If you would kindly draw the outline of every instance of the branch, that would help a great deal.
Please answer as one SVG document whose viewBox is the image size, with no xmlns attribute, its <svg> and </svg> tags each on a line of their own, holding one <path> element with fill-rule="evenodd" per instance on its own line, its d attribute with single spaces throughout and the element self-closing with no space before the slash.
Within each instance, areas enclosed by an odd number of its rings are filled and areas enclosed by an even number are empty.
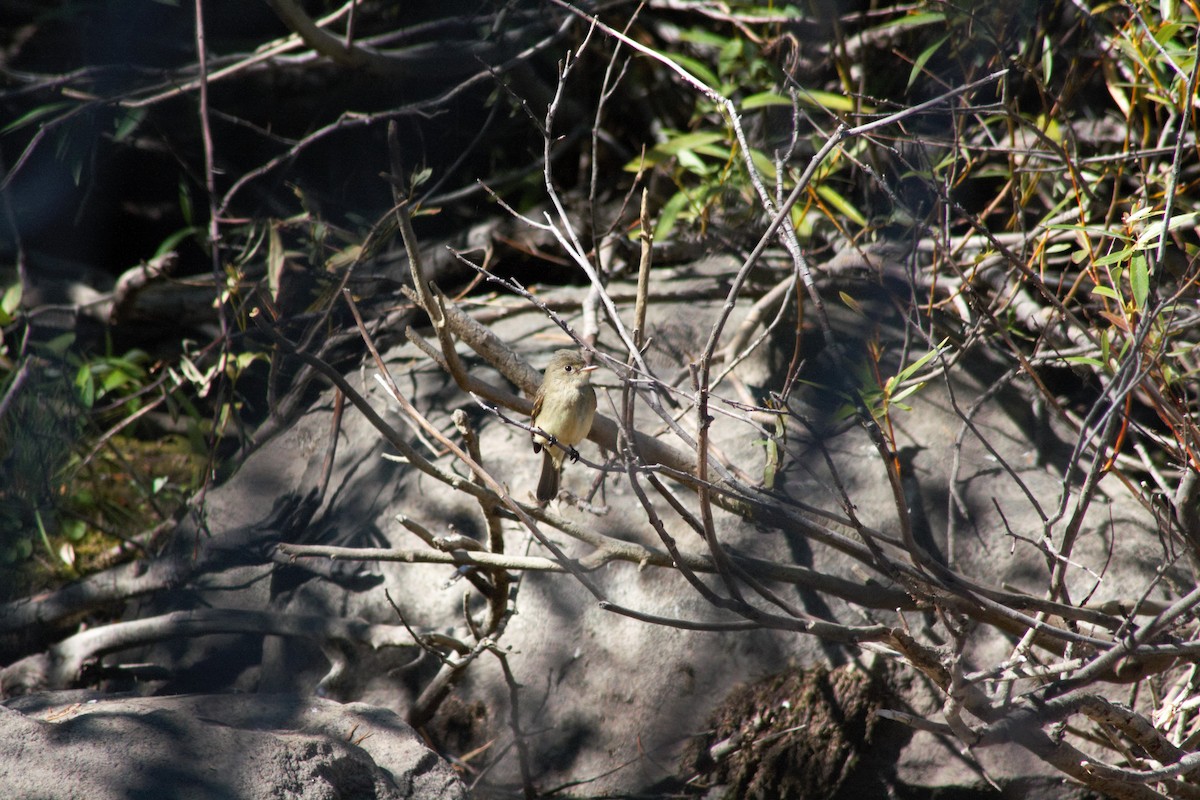
<svg viewBox="0 0 1200 800">
<path fill-rule="evenodd" d="M 310 639 L 324 642 L 341 640 L 366 645 L 372 648 L 413 646 L 412 639 L 404 627 L 369 624 L 360 620 L 227 609 L 202 609 L 125 622 L 118 622 L 76 634 L 50 647 L 48 651 L 24 658 L 0 671 L 0 686 L 7 695 L 19 690 L 63 689 L 72 687 L 80 678 L 85 662 L 117 651 L 158 642 L 171 638 L 233 633 L 272 635 Z"/>
</svg>

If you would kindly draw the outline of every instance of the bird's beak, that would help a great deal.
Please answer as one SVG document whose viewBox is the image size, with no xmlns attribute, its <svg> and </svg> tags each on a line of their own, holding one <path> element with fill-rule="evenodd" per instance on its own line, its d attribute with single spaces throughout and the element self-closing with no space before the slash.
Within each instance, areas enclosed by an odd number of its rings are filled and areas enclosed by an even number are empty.
<svg viewBox="0 0 1200 800">
<path fill-rule="evenodd" d="M 582 367 L 580 371 L 585 373 L 589 373 L 599 368 L 599 365 L 593 365 L 595 364 Z"/>
</svg>

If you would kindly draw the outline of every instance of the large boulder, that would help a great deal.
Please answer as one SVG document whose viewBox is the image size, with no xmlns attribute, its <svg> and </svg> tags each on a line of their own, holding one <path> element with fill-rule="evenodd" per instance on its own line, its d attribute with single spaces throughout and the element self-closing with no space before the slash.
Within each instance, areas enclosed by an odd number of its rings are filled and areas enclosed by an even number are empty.
<svg viewBox="0 0 1200 800">
<path fill-rule="evenodd" d="M 865 796 L 939 789 L 988 792 L 999 785 L 1028 798 L 1063 797 L 1062 777 L 1012 743 L 963 752 L 945 733 L 913 731 L 895 718 L 939 719 L 945 695 L 887 647 L 863 649 L 816 636 L 752 623 L 712 604 L 677 570 L 604 557 L 587 564 L 588 588 L 575 576 L 553 571 L 527 571 L 514 582 L 513 615 L 494 642 L 477 643 L 464 615 L 483 616 L 484 602 L 460 571 L 446 564 L 282 558 L 273 543 L 429 550 L 407 527 L 487 541 L 485 514 L 471 497 L 409 464 L 385 458 L 392 449 L 362 414 L 348 410 L 332 433 L 333 395 L 328 393 L 206 496 L 206 527 L 177 537 L 176 559 L 213 565 L 129 610 L 134 617 L 210 607 L 411 628 L 428 650 L 342 634 L 309 638 L 286 626 L 153 645 L 122 658 L 167 666 L 169 677 L 142 685 L 146 692 L 312 692 L 405 716 L 429 702 L 429 683 L 446 670 L 434 651 L 462 658 L 444 645 L 452 639 L 473 650 L 471 665 L 444 685 L 446 700 L 418 722 L 443 751 L 479 771 L 480 787 L 566 787 L 583 794 L 666 792 L 693 785 L 775 786 L 754 767 L 717 764 L 737 730 L 750 730 L 739 750 L 751 751 L 771 730 L 767 716 L 789 729 L 860 720 L 845 731 L 811 731 L 816 741 L 838 742 L 836 758 L 772 754 L 775 764 L 816 763 L 827 777 L 789 783 Z M 892 427 L 905 461 L 907 507 L 923 547 L 961 575 L 988 586 L 1041 594 L 1053 564 L 1038 536 L 1074 470 L 1061 421 L 1038 418 L 1015 391 L 991 385 L 996 372 L 988 360 L 974 357 L 906 399 L 913 411 L 892 410 Z M 906 592 L 869 564 L 783 516 L 751 518 L 715 509 L 714 530 L 728 552 L 811 571 L 799 583 L 768 582 L 778 603 L 757 599 L 759 608 L 853 626 L 888 625 L 909 630 L 932 653 L 965 674 L 984 672 L 1011 657 L 1017 639 L 995 627 L 915 608 Z M 832 534 L 859 541 L 842 519 L 847 498 L 861 523 L 895 539 L 899 527 L 896 500 L 877 452 L 861 427 L 841 423 L 836 407 L 852 371 L 817 352 L 801 375 L 822 386 L 796 389 L 791 418 L 773 488 L 779 508 L 801 509 Z M 516 498 L 530 503 L 539 468 L 527 431 L 489 413 L 416 347 L 406 343 L 383 354 L 401 392 L 437 430 L 459 442 L 452 414 L 460 409 L 479 436 L 482 466 Z M 1103 496 L 1084 517 L 1066 576 L 1070 595 L 1096 604 L 1140 596 L 1160 558 L 1151 515 L 1119 490 Z M 685 270 L 657 270 L 649 316 L 650 360 L 661 376 L 691 392 L 688 371 L 721 308 L 722 284 L 737 266 L 732 259 L 713 259 Z M 665 550 L 618 461 L 607 472 L 568 462 L 562 486 L 588 502 L 550 506 L 576 529 L 569 535 L 543 521 L 541 531 L 572 559 L 595 557 L 597 546 L 632 545 Z M 756 403 L 783 379 L 794 331 L 786 326 L 716 389 L 712 448 L 751 484 L 765 475 L 764 437 L 735 402 Z M 851 366 L 871 338 L 885 343 L 881 370 L 898 370 L 904 328 L 897 302 L 877 287 L 851 312 L 830 313 Z M 490 330 L 538 368 L 570 339 L 540 314 L 502 311 L 499 301 L 488 319 Z M 470 475 L 428 436 L 403 419 L 368 363 L 346 376 L 373 408 L 446 474 Z M 810 687 L 813 668 L 837 670 L 832 686 L 869 686 L 868 697 L 829 698 L 824 711 L 776 713 L 781 686 Z M 684 517 L 660 497 L 651 503 L 683 553 L 705 554 L 707 545 Z M 514 519 L 500 518 L 507 554 L 549 556 L 549 551 Z M 684 451 L 690 447 L 639 400 L 634 425 Z M 599 372 L 599 414 L 618 417 L 623 388 L 611 373 Z M 365 764 L 349 746 L 303 740 L 302 746 L 340 763 Z M 461 348 L 470 375 L 504 388 L 506 380 L 481 357 Z M 852 603 L 819 582 L 839 580 L 872 593 L 875 603 Z M 284 525 L 271 510 L 303 498 L 320 505 Z M 691 490 L 667 481 L 680 503 L 697 513 Z M 298 740 L 272 735 L 284 764 Z M 583 462 L 606 462 L 594 443 L 583 443 Z M 677 423 L 694 435 L 696 413 L 689 409 Z M 728 594 L 721 578 L 701 576 L 712 592 Z M 631 299 L 634 287 L 613 284 L 612 296 Z M 561 309 L 577 294 L 542 297 Z M 947 620 L 964 644 L 954 655 Z M 731 329 L 750 311 L 738 306 Z M 1149 595 L 1167 598 L 1166 581 Z"/>
<path fill-rule="evenodd" d="M 418 734 L 391 711 L 361 704 L 341 704 L 319 698 L 276 694 L 152 697 L 109 697 L 83 692 L 61 692 L 19 697 L 0 705 L 0 781 L 6 797 L 103 800 L 170 797 L 179 800 L 234 798 L 241 800 L 367 798 L 379 800 L 464 799 L 469 795 L 452 769 L 423 743 Z"/>
</svg>

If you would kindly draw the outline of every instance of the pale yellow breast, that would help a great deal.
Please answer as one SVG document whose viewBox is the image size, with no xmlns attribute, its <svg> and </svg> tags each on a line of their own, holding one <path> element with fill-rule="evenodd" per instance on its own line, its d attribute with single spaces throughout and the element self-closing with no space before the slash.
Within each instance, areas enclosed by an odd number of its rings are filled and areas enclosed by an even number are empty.
<svg viewBox="0 0 1200 800">
<path fill-rule="evenodd" d="M 559 393 L 553 398 L 546 398 L 534 424 L 551 434 L 561 443 L 567 445 L 576 445 L 586 437 L 592 425 L 596 403 L 594 389 L 589 385 L 585 385 L 581 390 Z M 570 408 L 583 409 L 585 413 L 570 413 Z M 565 420 L 567 424 L 558 424 Z"/>
</svg>

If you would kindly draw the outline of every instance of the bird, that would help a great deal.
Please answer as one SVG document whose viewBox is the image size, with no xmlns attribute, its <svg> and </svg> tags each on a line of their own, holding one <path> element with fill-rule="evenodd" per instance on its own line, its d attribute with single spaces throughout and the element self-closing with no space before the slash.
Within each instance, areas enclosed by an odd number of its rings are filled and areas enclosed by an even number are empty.
<svg viewBox="0 0 1200 800">
<path fill-rule="evenodd" d="M 596 369 L 596 365 L 587 365 L 580 354 L 572 350 L 562 349 L 554 353 L 545 371 L 543 381 L 536 395 L 531 418 L 532 427 L 536 429 L 531 435 L 534 453 L 544 451 L 541 473 L 536 492 L 539 503 L 547 503 L 557 496 L 561 469 L 564 456 L 569 450 L 573 458 L 579 458 L 574 446 L 586 438 L 591 428 L 597 403 L 595 391 L 590 382 L 590 373 Z"/>
</svg>

